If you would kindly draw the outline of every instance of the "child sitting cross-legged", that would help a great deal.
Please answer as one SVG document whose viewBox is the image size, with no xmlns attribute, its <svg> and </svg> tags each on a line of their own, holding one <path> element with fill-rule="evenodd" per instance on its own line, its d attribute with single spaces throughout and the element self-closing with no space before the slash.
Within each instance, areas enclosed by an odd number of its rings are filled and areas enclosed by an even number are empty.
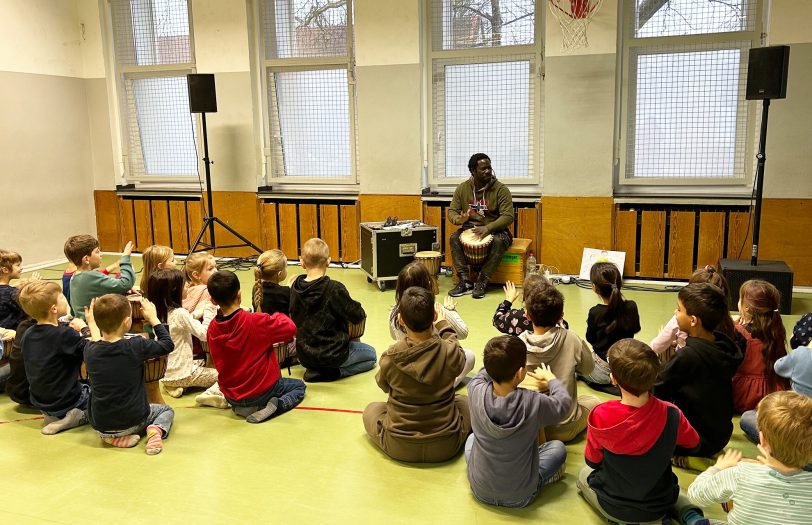
<svg viewBox="0 0 812 525">
<path fill-rule="evenodd" d="M 221 390 L 235 414 L 246 419 L 250 423 L 259 423 L 294 408 L 302 401 L 305 395 L 306 386 L 301 380 L 282 377 L 273 346 L 291 340 L 296 334 L 296 327 L 289 317 L 280 313 L 271 314 L 247 312 L 240 307 L 242 299 L 239 278 L 231 271 L 217 271 L 209 279 L 207 286 L 213 302 L 219 306 L 219 313 L 208 327 L 207 338 L 210 353 L 218 372 L 218 382 Z"/>
<path fill-rule="evenodd" d="M 465 352 L 458 343 L 456 331 L 442 316 L 443 309 L 435 307 L 435 298 L 431 291 L 415 286 L 404 291 L 398 304 L 400 321 L 407 331 L 406 337 L 393 345 L 381 355 L 380 367 L 376 380 L 380 388 L 389 395 L 388 401 L 369 404 L 364 411 L 363 420 L 366 431 L 376 445 L 394 459 L 410 462 L 441 462 L 450 459 L 460 451 L 470 430 L 470 423 L 467 397 L 454 394 L 455 379 L 461 374 L 466 362 Z"/>
<path fill-rule="evenodd" d="M 144 318 L 153 327 L 156 339 L 152 340 L 139 336 L 125 337 L 131 326 L 131 304 L 123 295 L 107 294 L 93 300 L 87 315 L 89 324 L 95 322 L 101 333 L 101 340 L 90 344 L 85 351 L 85 361 L 90 383 L 94 386 L 88 412 L 91 425 L 106 444 L 121 448 L 134 447 L 140 439 L 140 434 L 146 432 L 147 437 L 146 454 L 153 455 L 160 453 L 163 447 L 163 439 L 167 439 L 174 417 L 174 411 L 169 405 L 148 403 L 144 381 L 144 361 L 169 354 L 174 347 L 167 325 L 159 322 L 155 306 L 145 298 L 140 299 Z"/>
<path fill-rule="evenodd" d="M 527 368 L 532 369 L 541 364 L 547 365 L 561 382 L 574 402 L 565 417 L 544 430 L 547 439 L 570 442 L 587 428 L 587 418 L 591 410 L 601 402 L 594 395 L 584 395 L 578 396 L 576 375 L 586 376 L 592 372 L 594 365 L 593 355 L 587 344 L 577 334 L 560 326 L 564 313 L 564 297 L 556 287 L 544 281 L 533 287 L 525 299 L 525 309 L 527 317 L 531 320 L 531 330 L 522 332 L 519 337 L 527 346 Z M 547 384 L 539 385 L 531 375 L 519 386 L 543 392 L 547 388 Z"/>
<path fill-rule="evenodd" d="M 793 391 L 780 391 L 768 395 L 761 400 L 758 407 L 759 450 L 761 454 L 756 462 L 741 460 L 742 454 L 737 451 L 729 450 L 717 459 L 716 464 L 700 474 L 688 488 L 688 495 L 694 503 L 707 506 L 715 503 L 734 502 L 727 521 L 733 525 L 740 524 L 777 525 L 810 523 L 812 511 L 812 472 L 805 470 L 812 462 L 812 399 Z"/>
<path fill-rule="evenodd" d="M 559 480 L 563 476 L 567 451 L 562 441 L 549 441 L 539 445 L 538 437 L 540 428 L 555 425 L 571 411 L 572 401 L 565 387 L 544 363 L 533 372 L 526 372 L 525 363 L 527 350 L 523 342 L 513 336 L 499 336 L 488 341 L 484 350 L 484 368 L 469 382 L 468 389 L 473 433 L 466 442 L 465 455 L 468 466 L 468 477 L 472 492 L 479 501 L 489 504 L 510 507 L 525 507 L 534 500 L 542 487 Z M 549 396 L 518 387 L 527 374 L 549 385 Z"/>
<path fill-rule="evenodd" d="M 619 523 L 661 523 L 670 514 L 686 524 L 708 524 L 701 513 L 680 492 L 677 476 L 671 470 L 671 458 L 677 446 L 692 448 L 699 444 L 699 436 L 679 408 L 650 394 L 660 367 L 659 357 L 645 343 L 632 339 L 624 339 L 612 345 L 607 353 L 611 381 L 621 389 L 621 399 L 601 403 L 590 414 L 584 454 L 587 466 L 582 469 L 576 484 L 584 499 L 606 519 Z"/>
<path fill-rule="evenodd" d="M 132 242 L 128 242 L 125 246 L 119 263 L 121 274 L 119 279 L 94 270 L 100 267 L 102 259 L 98 240 L 90 235 L 77 235 L 69 238 L 65 243 L 64 252 L 69 261 L 76 265 L 76 269 L 70 281 L 70 303 L 74 316 L 82 318 L 92 299 L 108 293 L 114 293 L 125 294 L 131 289 L 134 282 L 134 275 L 130 258 L 132 249 Z"/>
<path fill-rule="evenodd" d="M 90 393 L 90 386 L 79 383 L 79 376 L 85 348 L 91 342 L 77 332 L 87 326 L 83 320 L 73 319 L 71 326 L 59 325 L 58 318 L 67 314 L 68 304 L 58 284 L 48 281 L 31 281 L 20 289 L 19 301 L 24 311 L 37 322 L 26 331 L 22 344 L 22 350 L 25 373 L 28 383 L 31 404 L 42 412 L 45 417 L 41 434 L 50 435 L 87 423 L 86 410 Z"/>
</svg>

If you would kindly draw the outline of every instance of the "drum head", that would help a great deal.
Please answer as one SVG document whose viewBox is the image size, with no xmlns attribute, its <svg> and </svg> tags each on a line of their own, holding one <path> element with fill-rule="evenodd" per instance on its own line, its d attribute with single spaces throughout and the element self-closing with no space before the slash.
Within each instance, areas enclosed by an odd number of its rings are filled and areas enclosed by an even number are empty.
<svg viewBox="0 0 812 525">
<path fill-rule="evenodd" d="M 483 237 L 479 237 L 472 229 L 468 229 L 463 232 L 460 236 L 460 241 L 464 244 L 468 244 L 473 246 L 486 245 L 491 244 L 493 237 L 491 233 Z"/>
<path fill-rule="evenodd" d="M 429 258 L 442 257 L 441 253 L 437 251 L 422 251 L 415 253 L 415 259 L 425 258 Z"/>
</svg>

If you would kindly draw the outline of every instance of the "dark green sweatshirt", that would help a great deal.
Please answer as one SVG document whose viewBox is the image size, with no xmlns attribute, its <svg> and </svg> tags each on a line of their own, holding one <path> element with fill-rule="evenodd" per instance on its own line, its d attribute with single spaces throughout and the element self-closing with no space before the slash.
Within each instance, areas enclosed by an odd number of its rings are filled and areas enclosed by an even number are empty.
<svg viewBox="0 0 812 525">
<path fill-rule="evenodd" d="M 474 183 L 472 178 L 460 184 L 455 191 L 448 212 L 448 218 L 454 225 L 461 225 L 463 216 L 472 204 L 485 204 L 483 215 L 475 214 L 468 221 L 477 226 L 486 225 L 490 232 L 506 230 L 514 222 L 514 209 L 510 189 L 494 178 L 474 195 Z"/>
</svg>

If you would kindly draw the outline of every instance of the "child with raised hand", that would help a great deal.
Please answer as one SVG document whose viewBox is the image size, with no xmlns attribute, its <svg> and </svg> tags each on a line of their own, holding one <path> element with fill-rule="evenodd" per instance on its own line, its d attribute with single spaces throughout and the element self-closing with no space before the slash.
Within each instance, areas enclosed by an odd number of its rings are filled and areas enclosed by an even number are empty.
<svg viewBox="0 0 812 525">
<path fill-rule="evenodd" d="M 777 374 L 773 367 L 777 360 L 787 355 L 786 348 L 786 332 L 779 312 L 780 300 L 780 292 L 769 282 L 758 280 L 749 280 L 741 285 L 738 306 L 740 316 L 735 325 L 736 330 L 747 340 L 744 359 L 733 378 L 734 409 L 740 413 L 755 409 L 759 401 L 769 393 L 789 389 L 789 382 Z"/>
<path fill-rule="evenodd" d="M 677 466 L 702 470 L 704 462 L 700 461 L 689 462 L 684 456 L 712 457 L 726 446 L 732 434 L 733 400 L 732 379 L 742 360 L 741 350 L 731 338 L 735 332 L 728 309 L 726 297 L 718 287 L 709 283 L 688 284 L 678 293 L 678 307 L 675 313 L 680 329 L 688 334 L 685 348 L 676 354 L 674 358 L 663 366 L 654 389 L 654 394 L 662 400 L 673 402 L 685 415 L 699 434 L 700 442 L 698 448 L 678 447 L 674 459 Z"/>
<path fill-rule="evenodd" d="M 439 291 L 436 281 L 431 275 L 426 266 L 419 262 L 413 262 L 405 266 L 399 273 L 395 293 L 395 303 L 390 310 L 389 319 L 390 336 L 396 341 L 404 340 L 407 334 L 405 327 L 399 321 L 399 301 L 406 289 L 416 286 L 427 290 L 436 296 Z M 456 304 L 452 298 L 447 296 L 443 304 L 435 301 L 435 309 L 442 309 L 442 316 L 449 323 L 456 333 L 458 341 L 464 339 L 468 336 L 468 328 L 456 309 Z M 465 365 L 461 373 L 455 380 L 454 386 L 459 385 L 463 378 L 473 369 L 475 362 L 475 354 L 470 350 L 463 348 L 466 360 Z"/>
<path fill-rule="evenodd" d="M 465 365 L 466 357 L 458 342 L 456 332 L 444 318 L 443 308 L 435 308 L 435 298 L 431 291 L 415 286 L 404 291 L 399 303 L 399 319 L 407 331 L 407 337 L 395 343 L 381 355 L 381 363 L 376 379 L 378 386 L 389 396 L 387 402 L 370 403 L 364 411 L 363 420 L 367 433 L 376 445 L 393 459 L 409 462 L 441 462 L 450 459 L 461 450 L 470 429 L 467 397 L 454 394 L 454 382 Z"/>
<path fill-rule="evenodd" d="M 777 525 L 809 523 L 812 512 L 812 473 L 803 469 L 812 462 L 812 399 L 792 391 L 782 391 L 769 394 L 761 400 L 758 406 L 759 450 L 761 454 L 756 462 L 741 461 L 741 452 L 729 450 L 717 459 L 716 464 L 699 475 L 689 487 L 688 495 L 694 503 L 704 506 L 732 501 L 733 507 L 728 516 L 728 524 L 744 524 Z"/>
<path fill-rule="evenodd" d="M 28 329 L 22 342 L 22 351 L 31 404 L 42 412 L 45 417 L 41 434 L 50 435 L 87 423 L 86 410 L 90 394 L 89 386 L 78 382 L 84 351 L 90 341 L 78 333 L 89 326 L 80 319 L 74 319 L 69 326 L 59 325 L 58 318 L 67 314 L 68 304 L 58 284 L 48 281 L 35 281 L 26 284 L 20 291 L 19 300 L 24 311 L 35 320 L 36 324 Z M 90 329 L 95 330 L 91 317 L 89 321 Z"/>
<path fill-rule="evenodd" d="M 163 447 L 163 440 L 167 438 L 174 418 L 174 410 L 167 405 L 148 403 L 144 383 L 144 361 L 169 354 L 174 347 L 167 325 L 158 319 L 155 305 L 145 298 L 141 298 L 141 305 L 144 318 L 153 328 L 157 339 L 151 340 L 139 336 L 125 337 L 131 326 L 131 304 L 123 295 L 108 294 L 94 300 L 90 310 L 101 335 L 101 340 L 88 345 L 85 351 L 85 362 L 90 382 L 94 386 L 88 410 L 89 421 L 105 444 L 121 448 L 135 447 L 144 431 L 147 437 L 146 454 L 153 455 L 160 453 Z"/>
<path fill-rule="evenodd" d="M 561 441 L 548 441 L 540 445 L 538 439 L 540 429 L 557 424 L 571 409 L 572 401 L 565 387 L 555 376 L 547 365 L 543 364 L 532 372 L 525 369 L 526 347 L 519 339 L 509 336 L 500 336 L 489 340 L 484 349 L 484 367 L 468 384 L 469 402 L 473 434 L 468 437 L 465 446 L 465 457 L 468 467 L 468 478 L 473 495 L 482 503 L 510 507 L 525 507 L 535 499 L 542 487 L 561 479 L 565 471 L 566 448 Z M 527 374 L 549 385 L 549 396 L 518 387 Z"/>
<path fill-rule="evenodd" d="M 77 235 L 69 238 L 65 243 L 64 252 L 69 261 L 76 265 L 76 269 L 70 281 L 71 310 L 76 317 L 83 318 L 85 310 L 90 304 L 92 299 L 110 293 L 126 294 L 133 286 L 135 278 L 130 259 L 133 245 L 131 241 L 125 245 L 119 265 L 121 273 L 120 278 L 109 276 L 95 270 L 101 266 L 101 254 L 98 240 L 90 235 Z"/>
<path fill-rule="evenodd" d="M 156 271 L 162 269 L 176 269 L 176 262 L 173 250 L 170 247 L 161 245 L 151 245 L 144 250 L 142 254 L 142 273 L 139 287 L 143 294 L 146 288 L 150 275 Z"/>
<path fill-rule="evenodd" d="M 195 320 L 190 313 L 181 306 L 185 290 L 184 276 L 180 270 L 159 270 L 153 273 L 147 283 L 147 293 L 155 307 L 158 321 L 169 326 L 169 332 L 175 348 L 168 356 L 167 369 L 161 384 L 168 395 L 178 399 L 183 393 L 185 388 L 196 387 L 207 389 L 217 384 L 217 370 L 213 368 L 206 368 L 203 362 L 194 360 L 193 355 L 192 337 L 205 341 L 209 325 L 216 313 L 216 308 L 209 302 L 203 313 L 202 321 Z M 219 402 L 212 405 L 221 408 L 229 408 L 225 400 L 220 394 Z M 208 393 L 205 398 L 213 397 Z"/>
<path fill-rule="evenodd" d="M 676 319 L 676 316 L 672 316 L 659 335 L 652 340 L 649 346 L 658 354 L 662 354 L 667 352 L 672 348 L 677 351 L 682 349 L 685 345 L 687 334 L 679 329 Z M 708 283 L 713 284 L 720 288 L 727 298 L 727 284 L 723 275 L 716 271 L 715 267 L 711 265 L 707 265 L 703 268 L 699 269 L 693 273 L 689 280 L 689 284 L 698 283 Z"/>
<path fill-rule="evenodd" d="M 186 289 L 183 301 L 183 308 L 192 314 L 195 319 L 202 319 L 206 308 L 211 304 L 210 297 L 207 288 L 208 279 L 217 270 L 215 258 L 207 252 L 204 251 L 191 254 L 184 260 L 183 271 L 186 281 Z"/>
<path fill-rule="evenodd" d="M 584 376 L 592 372 L 594 365 L 593 355 L 588 346 L 578 335 L 560 326 L 564 312 L 564 296 L 550 283 L 540 283 L 532 288 L 525 299 L 526 316 L 531 320 L 532 330 L 521 333 L 519 339 L 527 345 L 527 368 L 532 369 L 541 364 L 547 365 L 564 386 L 573 402 L 567 414 L 555 424 L 544 429 L 546 438 L 570 442 L 587 428 L 587 419 L 591 410 L 601 402 L 594 395 L 584 395 L 578 396 L 576 375 Z M 538 391 L 544 391 L 548 388 L 546 384 L 538 385 L 531 376 L 519 386 Z"/>
<path fill-rule="evenodd" d="M 212 358 L 219 374 L 219 386 L 235 414 L 246 419 L 250 423 L 258 423 L 292 409 L 302 401 L 307 387 L 301 380 L 282 377 L 273 346 L 277 343 L 290 341 L 296 334 L 296 327 L 289 317 L 280 313 L 247 312 L 240 307 L 242 299 L 239 278 L 231 271 L 218 271 L 211 276 L 207 285 L 213 301 L 219 308 L 219 313 L 209 327 L 207 339 Z"/>
<path fill-rule="evenodd" d="M 77 267 L 73 262 L 69 261 L 62 275 L 62 290 L 69 304 L 71 299 L 70 294 L 70 281 L 77 269 Z M 110 275 L 111 273 L 117 278 L 121 277 L 119 263 L 115 262 L 105 268 L 97 270 L 106 275 Z"/>
<path fill-rule="evenodd" d="M 505 300 L 498 305 L 493 317 L 493 326 L 503 334 L 517 336 L 523 332 L 532 330 L 532 324 L 525 314 L 525 309 L 512 309 L 513 303 L 517 300 L 520 295 L 513 282 L 507 281 L 503 288 L 505 295 Z M 540 274 L 532 274 L 525 279 L 523 283 L 522 294 L 522 300 L 525 301 L 533 288 L 547 280 Z"/>
<path fill-rule="evenodd" d="M 610 346 L 621 339 L 633 338 L 635 334 L 641 330 L 639 315 L 636 303 L 631 300 L 625 300 L 621 292 L 622 284 L 622 277 L 619 270 L 614 264 L 607 262 L 598 262 L 593 265 L 590 271 L 590 277 L 593 291 L 601 298 L 602 303 L 591 308 L 588 315 L 586 337 L 596 355 L 594 371 L 584 379 L 598 387 L 611 384 L 609 377 L 609 367 L 606 361 L 606 355 Z"/>
<path fill-rule="evenodd" d="M 375 349 L 366 343 L 349 339 L 349 325 L 359 323 L 366 319 L 366 314 L 361 304 L 351 298 L 345 286 L 340 282 L 331 280 L 326 274 L 330 262 L 329 247 L 322 239 L 312 238 L 305 242 L 302 248 L 300 263 L 307 274 L 298 276 L 291 286 L 290 314 L 298 329 L 296 348 L 299 360 L 306 369 L 304 380 L 310 382 L 332 381 L 368 371 L 374 368 L 377 360 Z"/>
<path fill-rule="evenodd" d="M 258 257 L 254 272 L 255 282 L 252 293 L 252 304 L 255 312 L 262 312 L 270 314 L 277 313 L 290 314 L 290 287 L 281 284 L 287 277 L 287 258 L 281 250 L 273 249 L 264 252 Z"/>
<path fill-rule="evenodd" d="M 591 412 L 584 455 L 587 466 L 582 469 L 576 484 L 580 493 L 589 504 L 605 518 L 613 522 L 626 523 L 660 523 L 669 515 L 674 515 L 684 524 L 707 524 L 700 510 L 694 507 L 680 491 L 677 478 L 671 470 L 671 459 L 676 447 L 693 448 L 699 444 L 699 435 L 679 408 L 652 395 L 650 391 L 656 380 L 660 365 L 658 357 L 645 343 L 631 339 L 625 339 L 613 344 L 608 353 L 611 379 L 621 390 L 621 399 L 608 401 L 599 405 Z"/>
</svg>

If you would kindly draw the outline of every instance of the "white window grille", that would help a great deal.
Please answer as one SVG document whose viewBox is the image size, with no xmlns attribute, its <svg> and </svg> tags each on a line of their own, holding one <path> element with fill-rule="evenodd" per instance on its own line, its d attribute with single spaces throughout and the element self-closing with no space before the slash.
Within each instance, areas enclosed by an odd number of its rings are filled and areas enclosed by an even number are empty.
<svg viewBox="0 0 812 525">
<path fill-rule="evenodd" d="M 255 16 L 257 23 L 257 54 L 260 58 L 263 113 L 264 160 L 268 175 L 265 180 L 288 183 L 327 182 L 338 184 L 355 182 L 356 155 L 355 128 L 354 76 L 351 0 L 257 0 Z"/>
<path fill-rule="evenodd" d="M 621 184 L 693 185 L 698 184 L 748 184 L 751 176 L 755 116 L 752 105 L 745 100 L 747 65 L 750 48 L 760 44 L 760 0 L 624 0 L 621 4 L 623 51 L 623 91 L 620 98 L 618 152 Z"/>
<path fill-rule="evenodd" d="M 125 165 L 125 177 L 129 180 L 158 181 L 162 179 L 181 180 L 197 176 L 198 162 L 196 151 L 197 126 L 189 111 L 186 74 L 195 72 L 193 38 L 190 21 L 191 17 L 187 0 L 110 0 L 110 16 L 117 80 Z"/>
<path fill-rule="evenodd" d="M 483 152 L 491 157 L 496 175 L 504 182 L 519 184 L 537 184 L 540 179 L 542 162 L 543 76 L 542 16 L 544 3 L 527 0 L 432 0 L 428 12 L 428 61 L 430 85 L 430 135 L 429 160 L 430 182 L 434 184 L 454 184 L 469 176 L 467 164 L 472 153 Z"/>
</svg>

